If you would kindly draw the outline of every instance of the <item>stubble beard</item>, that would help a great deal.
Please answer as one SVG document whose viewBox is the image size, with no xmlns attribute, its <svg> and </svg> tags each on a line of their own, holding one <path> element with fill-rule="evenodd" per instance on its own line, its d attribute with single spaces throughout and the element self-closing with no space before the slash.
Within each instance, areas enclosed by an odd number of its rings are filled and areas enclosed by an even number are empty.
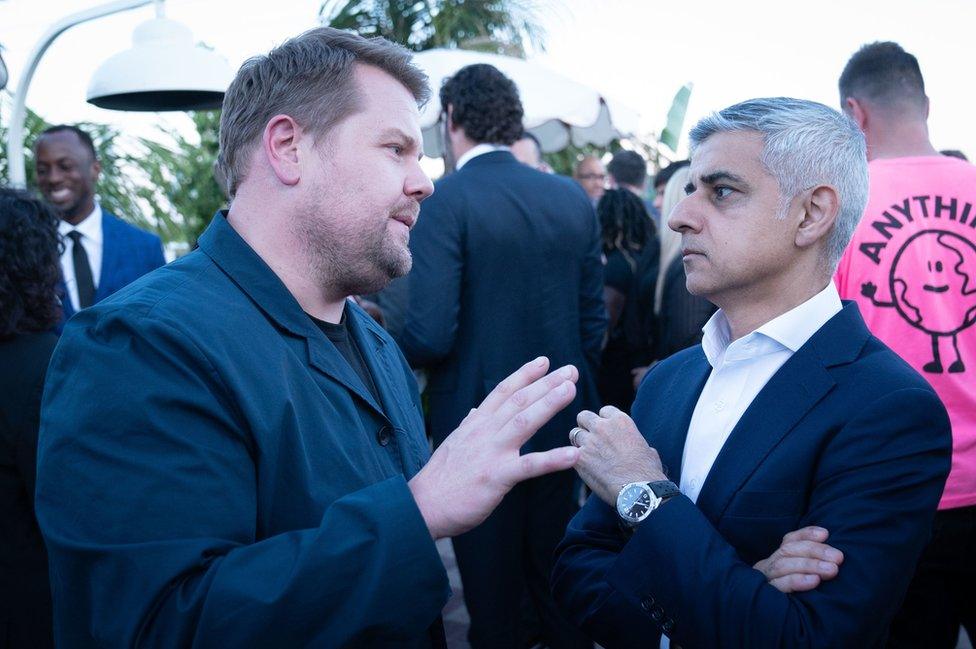
<svg viewBox="0 0 976 649">
<path fill-rule="evenodd" d="M 412 257 L 405 241 L 401 243 L 388 232 L 390 217 L 386 216 L 381 222 L 377 222 L 367 231 L 347 231 L 323 220 L 318 214 L 307 213 L 296 223 L 296 233 L 303 246 L 305 257 L 317 284 L 329 293 L 345 296 L 369 294 L 381 290 L 393 279 L 406 275 L 412 267 Z"/>
</svg>

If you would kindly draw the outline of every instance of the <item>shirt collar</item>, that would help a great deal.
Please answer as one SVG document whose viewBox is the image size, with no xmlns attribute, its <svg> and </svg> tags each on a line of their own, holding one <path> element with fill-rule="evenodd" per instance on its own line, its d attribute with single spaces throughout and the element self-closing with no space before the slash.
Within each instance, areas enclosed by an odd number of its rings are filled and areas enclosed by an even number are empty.
<svg viewBox="0 0 976 649">
<path fill-rule="evenodd" d="M 463 154 L 457 161 L 455 171 L 459 170 L 468 162 L 477 156 L 492 152 L 502 150 L 511 150 L 508 146 L 486 143 L 481 143 L 476 145 Z"/>
<path fill-rule="evenodd" d="M 79 231 L 85 239 L 86 237 L 98 245 L 102 242 L 102 227 L 103 213 L 99 203 L 95 201 L 93 211 L 87 216 L 78 225 L 73 225 L 62 219 L 59 224 L 59 231 L 63 237 L 67 237 L 68 233 L 72 231 Z"/>
<path fill-rule="evenodd" d="M 794 353 L 828 321 L 843 308 L 836 288 L 832 281 L 824 289 L 800 305 L 764 324 L 743 338 L 732 342 L 730 325 L 724 312 L 720 309 L 711 317 L 703 328 L 702 348 L 710 365 L 714 368 L 728 360 L 757 356 L 781 349 Z M 726 355 L 732 348 L 737 353 Z"/>
</svg>

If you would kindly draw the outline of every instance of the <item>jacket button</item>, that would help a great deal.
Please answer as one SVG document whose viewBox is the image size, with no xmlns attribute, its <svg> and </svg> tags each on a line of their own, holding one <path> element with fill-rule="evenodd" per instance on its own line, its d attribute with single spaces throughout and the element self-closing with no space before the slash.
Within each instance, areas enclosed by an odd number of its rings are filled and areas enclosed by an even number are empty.
<svg viewBox="0 0 976 649">
<path fill-rule="evenodd" d="M 647 597 L 642 599 L 640 603 L 642 609 L 647 612 L 650 612 L 654 605 L 654 599 L 651 597 Z"/>
<path fill-rule="evenodd" d="M 377 433 L 377 440 L 380 445 L 385 447 L 390 443 L 393 431 L 389 426 L 382 426 Z"/>
<path fill-rule="evenodd" d="M 664 618 L 664 611 L 658 605 L 651 610 L 651 616 L 654 621 L 660 623 Z"/>
<path fill-rule="evenodd" d="M 661 626 L 662 630 L 665 635 L 670 635 L 673 630 L 674 624 L 673 620 L 669 619 L 664 621 L 664 622 Z M 676 644 L 672 643 L 672 648 Z"/>
</svg>

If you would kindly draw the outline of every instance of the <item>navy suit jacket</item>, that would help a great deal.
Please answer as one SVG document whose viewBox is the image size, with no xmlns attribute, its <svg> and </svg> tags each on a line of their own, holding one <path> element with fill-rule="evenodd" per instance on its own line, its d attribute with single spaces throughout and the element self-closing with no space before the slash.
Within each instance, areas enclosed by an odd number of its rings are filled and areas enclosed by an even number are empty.
<svg viewBox="0 0 976 649">
<path fill-rule="evenodd" d="M 580 371 L 576 401 L 530 439 L 526 447 L 538 450 L 564 445 L 578 410 L 598 407 L 594 378 L 606 325 L 599 237 L 595 213 L 582 189 L 570 179 L 540 172 L 518 162 L 508 151 L 498 151 L 475 156 L 457 172 L 437 182 L 435 193 L 422 204 L 420 218 L 410 237 L 414 263 L 410 276 L 407 321 L 398 341 L 411 365 L 428 369 L 430 431 L 436 443 L 440 443 L 483 398 L 511 372 L 539 355 L 549 356 L 552 368 L 574 363 Z"/>
<path fill-rule="evenodd" d="M 94 299 L 97 303 L 149 272 L 164 265 L 165 261 L 161 240 L 157 235 L 147 232 L 127 223 L 103 209 L 102 230 L 102 264 Z M 75 313 L 73 306 L 62 282 L 61 289 L 63 313 L 62 324 Z"/>
<path fill-rule="evenodd" d="M 333 344 L 311 320 L 272 271 L 219 213 L 201 238 L 199 249 L 135 282 L 112 297 L 77 314 L 66 326 L 50 366 L 43 400 L 35 507 L 49 553 L 58 647 L 254 647 L 431 646 L 432 628 L 449 594 L 447 575 L 406 482 L 423 465 L 429 454 L 415 381 L 402 355 L 383 329 L 351 302 L 346 305 L 347 322 L 379 392 L 377 401 Z"/>
<path fill-rule="evenodd" d="M 950 465 L 951 440 L 947 413 L 933 390 L 916 372 L 868 332 L 854 302 L 849 302 L 782 366 L 752 402 L 724 444 L 694 505 L 685 495 L 672 498 L 649 516 L 629 539 L 621 530 L 614 510 L 593 496 L 572 522 L 558 551 L 552 582 L 558 601 L 604 647 L 656 647 L 662 630 L 683 647 L 873 647 L 882 645 L 888 624 L 900 604 L 928 535 Z M 678 483 L 689 420 L 711 369 L 699 345 L 661 362 L 643 381 L 633 408 L 635 423 L 659 454 L 671 480 Z M 806 593 L 782 594 L 751 566 L 777 549 L 786 533 L 810 524 L 828 529 L 830 543 L 845 554 L 837 577 Z"/>
</svg>

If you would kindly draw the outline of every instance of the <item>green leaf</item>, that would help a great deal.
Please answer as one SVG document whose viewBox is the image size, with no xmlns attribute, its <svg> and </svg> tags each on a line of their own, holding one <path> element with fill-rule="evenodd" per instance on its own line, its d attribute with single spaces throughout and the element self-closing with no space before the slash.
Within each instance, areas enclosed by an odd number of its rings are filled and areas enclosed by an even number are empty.
<svg viewBox="0 0 976 649">
<path fill-rule="evenodd" d="M 667 123 L 659 138 L 660 142 L 668 146 L 672 151 L 676 151 L 682 130 L 693 85 L 692 83 L 688 83 L 678 90 L 675 96 L 667 116 Z"/>
</svg>

